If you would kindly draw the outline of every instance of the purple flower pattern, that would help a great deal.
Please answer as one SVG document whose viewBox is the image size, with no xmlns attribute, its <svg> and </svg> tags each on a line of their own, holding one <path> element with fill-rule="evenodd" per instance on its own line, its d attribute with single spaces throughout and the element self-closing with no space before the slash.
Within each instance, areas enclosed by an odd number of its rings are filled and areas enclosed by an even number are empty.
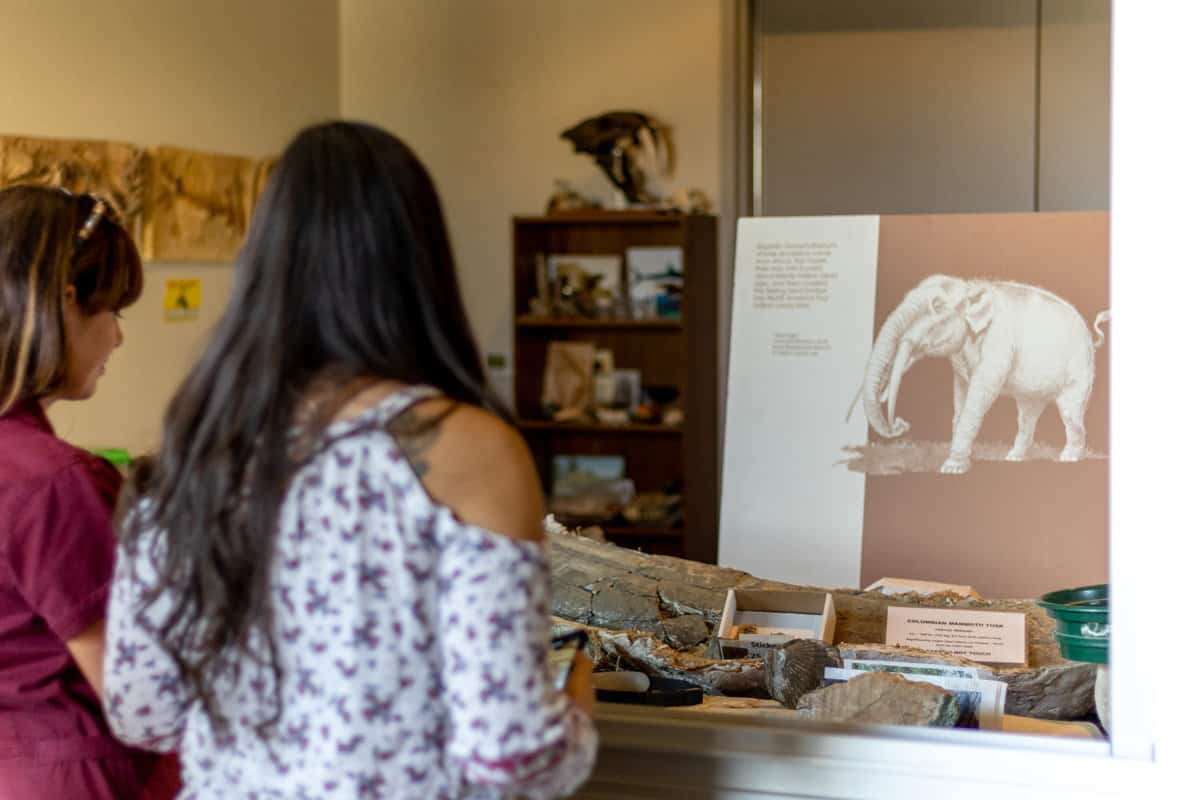
<svg viewBox="0 0 1200 800">
<path fill-rule="evenodd" d="M 264 663 L 227 665 L 220 672 L 223 713 L 233 721 L 229 733 L 219 737 L 197 703 L 184 696 L 174 663 L 157 642 L 155 630 L 170 604 L 165 595 L 137 614 L 159 564 L 153 534 L 138 537 L 136 552 L 120 552 L 110 595 L 104 700 L 113 731 L 127 743 L 162 751 L 179 750 L 184 769 L 184 798 L 448 798 L 557 797 L 574 791 L 590 771 L 596 752 L 596 731 L 584 714 L 551 686 L 544 659 L 549 633 L 549 571 L 544 548 L 464 524 L 428 496 L 412 468 L 386 431 L 385 422 L 432 391 L 411 389 L 394 394 L 361 419 L 331 425 L 323 450 L 296 475 L 282 507 L 271 580 L 276 644 L 282 673 L 281 687 Z M 254 727 L 275 712 L 276 688 L 283 701 L 278 721 L 263 740 Z"/>
</svg>

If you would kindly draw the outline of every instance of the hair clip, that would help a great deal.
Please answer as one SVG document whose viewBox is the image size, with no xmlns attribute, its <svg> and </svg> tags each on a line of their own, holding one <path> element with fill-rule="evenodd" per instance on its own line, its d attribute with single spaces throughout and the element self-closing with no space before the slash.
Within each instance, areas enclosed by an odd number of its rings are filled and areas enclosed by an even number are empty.
<svg viewBox="0 0 1200 800">
<path fill-rule="evenodd" d="M 94 203 L 90 213 L 77 235 L 78 241 L 82 242 L 88 240 L 94 232 L 100 221 L 105 215 L 108 208 L 107 203 L 103 200 L 98 198 L 94 198 Z"/>
</svg>

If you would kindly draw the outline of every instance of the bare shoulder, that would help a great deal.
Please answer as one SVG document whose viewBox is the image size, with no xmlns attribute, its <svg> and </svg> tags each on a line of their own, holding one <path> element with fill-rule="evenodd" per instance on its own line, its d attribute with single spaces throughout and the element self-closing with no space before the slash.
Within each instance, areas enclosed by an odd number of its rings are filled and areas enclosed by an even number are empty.
<svg viewBox="0 0 1200 800">
<path fill-rule="evenodd" d="M 433 499 L 453 510 L 462 521 L 515 539 L 538 540 L 542 538 L 543 501 L 540 483 L 529 452 L 519 434 L 499 417 L 481 408 L 443 398 L 435 398 L 414 405 L 391 422 L 389 430 Z"/>
</svg>

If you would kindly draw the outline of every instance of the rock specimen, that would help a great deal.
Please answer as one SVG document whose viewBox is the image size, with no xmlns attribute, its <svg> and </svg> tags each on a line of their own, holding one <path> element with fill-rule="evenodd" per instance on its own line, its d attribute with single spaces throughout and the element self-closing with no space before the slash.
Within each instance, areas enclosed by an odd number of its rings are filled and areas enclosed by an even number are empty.
<svg viewBox="0 0 1200 800">
<path fill-rule="evenodd" d="M 1094 707 L 1095 665 L 1068 661 L 1058 658 L 1051 662 L 1043 662 L 1030 668 L 1014 667 L 992 667 L 949 655 L 931 653 L 910 648 L 855 644 L 839 646 L 838 651 L 842 659 L 850 658 L 959 665 L 979 669 L 979 678 L 1002 681 L 1007 684 L 1005 712 L 1009 714 L 1046 719 L 1073 719 L 1088 715 Z"/>
<path fill-rule="evenodd" d="M 703 617 L 695 614 L 685 614 L 680 616 L 664 619 L 661 624 L 668 643 L 678 649 L 687 649 L 708 641 L 710 637 L 709 629 Z"/>
<path fill-rule="evenodd" d="M 841 665 L 838 650 L 818 640 L 797 640 L 766 654 L 764 659 L 766 690 L 772 698 L 788 708 L 796 708 L 802 696 L 820 687 L 826 667 L 836 667 Z"/>
<path fill-rule="evenodd" d="M 652 674 L 689 680 L 713 694 L 767 695 L 767 675 L 762 659 L 720 660 L 712 642 L 728 589 L 815 589 L 761 579 L 741 571 L 665 556 L 653 556 L 567 533 L 547 531 L 552 563 L 553 613 L 569 623 L 590 629 L 594 652 L 606 666 L 636 667 Z M 969 599 L 954 595 L 887 595 L 850 589 L 826 589 L 833 594 L 837 620 L 834 638 L 840 657 L 920 659 L 980 667 L 984 676 L 1008 683 L 1006 713 L 1050 719 L 1073 719 L 1089 714 L 1094 708 L 1095 666 L 1063 660 L 1053 636 L 1054 623 L 1034 601 Z M 882 646 L 888 606 L 899 604 L 1024 612 L 1027 621 L 1028 667 L 990 668 L 946 656 Z"/>
<path fill-rule="evenodd" d="M 1095 687 L 1095 699 L 1097 715 L 1105 731 L 1111 734 L 1111 697 L 1109 669 L 1107 664 L 1097 665 L 1097 671 Z"/>
<path fill-rule="evenodd" d="M 953 693 L 929 684 L 909 681 L 899 675 L 880 672 L 869 672 L 847 682 L 836 684 L 810 692 L 801 698 L 796 707 L 796 715 L 815 721 L 910 725 L 932 727 L 953 727 L 958 720 L 959 708 Z"/>
<path fill-rule="evenodd" d="M 557 634 L 573 629 L 583 629 L 588 632 L 590 641 L 589 654 L 600 665 L 618 669 L 635 668 L 651 675 L 685 680 L 701 687 L 708 693 L 720 695 L 765 695 L 765 682 L 762 659 L 713 659 L 691 651 L 676 650 L 652 635 L 635 631 L 609 629 L 584 625 L 561 618 L 554 618 L 553 632 Z"/>
</svg>

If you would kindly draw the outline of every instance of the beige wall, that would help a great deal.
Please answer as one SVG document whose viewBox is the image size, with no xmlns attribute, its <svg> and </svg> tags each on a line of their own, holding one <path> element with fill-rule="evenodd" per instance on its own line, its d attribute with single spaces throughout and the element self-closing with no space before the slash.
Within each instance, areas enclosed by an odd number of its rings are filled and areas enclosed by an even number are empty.
<svg viewBox="0 0 1200 800">
<path fill-rule="evenodd" d="M 510 216 L 541 211 L 557 177 L 593 196 L 607 195 L 607 182 L 586 157 L 574 154 L 558 133 L 588 115 L 623 107 L 648 111 L 672 125 L 678 155 L 674 177 L 658 189 L 700 187 L 717 203 L 721 198 L 723 140 L 733 120 L 722 116 L 722 52 L 729 47 L 733 0 L 620 0 L 603 6 L 582 0 L 446 0 L 278 0 L 145 3 L 123 0 L 90 7 L 66 0 L 0 0 L 5 30 L 21 32 L 0 47 L 0 132 L 169 144 L 252 156 L 277 151 L 300 125 L 334 115 L 375 121 L 406 139 L 426 161 L 443 195 L 471 323 L 484 350 L 509 354 L 511 346 Z M 97 397 L 87 403 L 59 404 L 50 413 L 62 436 L 85 446 L 117 445 L 141 451 L 155 446 L 164 405 L 196 355 L 227 296 L 233 272 L 228 265 L 150 265 L 144 298 L 125 314 L 126 343 L 113 357 Z M 160 307 L 166 279 L 197 276 L 203 281 L 204 308 L 198 323 L 164 323 Z"/>
<path fill-rule="evenodd" d="M 644 110 L 673 126 L 678 157 L 675 176 L 664 188 L 700 187 L 716 202 L 721 194 L 722 19 L 733 17 L 731 0 L 611 0 L 602 4 L 584 0 L 442 0 L 342 0 L 342 115 L 380 123 L 407 141 L 427 164 L 439 186 L 451 231 L 468 311 L 480 344 L 489 352 L 510 353 L 512 314 L 510 217 L 517 213 L 541 213 L 558 177 L 591 195 L 608 197 L 607 182 L 588 158 L 574 153 L 558 133 L 590 115 L 616 109 Z"/>
<path fill-rule="evenodd" d="M 336 0 L 207 0 L 203 2 L 115 0 L 98 3 L 57 0 L 0 0 L 0 133 L 121 140 L 146 145 L 165 144 L 254 156 L 277 152 L 300 126 L 338 113 L 338 6 Z M 161 416 L 169 397 L 194 358 L 228 294 L 232 271 L 230 265 L 150 265 L 143 299 L 125 313 L 126 344 L 114 354 L 97 396 L 87 403 L 57 403 L 50 415 L 63 436 L 83 446 L 124 446 L 140 452 L 157 443 Z M 200 322 L 165 324 L 161 310 L 165 280 L 172 277 L 198 277 L 203 281 L 204 303 Z"/>
</svg>

